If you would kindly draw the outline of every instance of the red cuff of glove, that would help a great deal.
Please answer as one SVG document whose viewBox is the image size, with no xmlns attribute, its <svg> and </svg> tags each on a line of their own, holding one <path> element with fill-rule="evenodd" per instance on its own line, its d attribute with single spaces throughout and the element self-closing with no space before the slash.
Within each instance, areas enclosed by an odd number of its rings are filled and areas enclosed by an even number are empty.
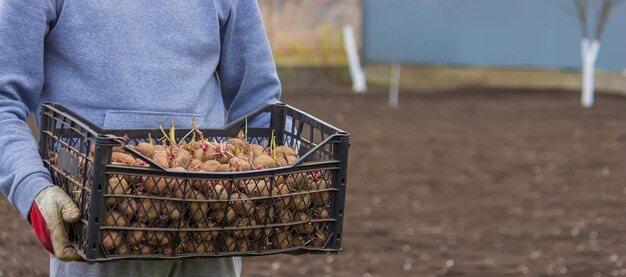
<svg viewBox="0 0 626 277">
<path fill-rule="evenodd" d="M 40 242 L 46 250 L 52 254 L 54 254 L 54 252 L 50 235 L 47 225 L 35 201 L 31 208 L 29 216 L 32 228 L 33 228 Z"/>
</svg>

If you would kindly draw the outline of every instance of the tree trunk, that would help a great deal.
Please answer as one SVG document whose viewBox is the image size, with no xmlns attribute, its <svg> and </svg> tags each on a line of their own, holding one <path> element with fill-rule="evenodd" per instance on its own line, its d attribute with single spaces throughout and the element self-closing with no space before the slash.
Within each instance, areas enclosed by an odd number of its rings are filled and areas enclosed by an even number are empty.
<svg viewBox="0 0 626 277">
<path fill-rule="evenodd" d="M 592 107 L 594 103 L 594 91 L 595 69 L 595 64 L 597 57 L 600 45 L 599 41 L 595 39 L 591 41 L 587 38 L 583 38 L 581 45 L 581 50 L 583 66 L 582 65 L 583 85 L 581 99 L 581 105 L 586 108 Z"/>
</svg>

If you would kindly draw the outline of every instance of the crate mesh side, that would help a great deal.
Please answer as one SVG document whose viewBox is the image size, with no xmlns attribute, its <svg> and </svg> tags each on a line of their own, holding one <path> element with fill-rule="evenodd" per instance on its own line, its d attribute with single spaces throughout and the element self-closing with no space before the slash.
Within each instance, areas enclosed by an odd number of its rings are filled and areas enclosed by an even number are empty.
<svg viewBox="0 0 626 277">
<path fill-rule="evenodd" d="M 90 149 L 94 142 L 94 136 L 88 131 L 78 126 L 68 118 L 61 114 L 53 112 L 48 112 L 41 115 L 47 119 L 41 121 L 49 123 L 45 126 L 41 126 L 43 135 L 41 144 L 46 146 L 43 150 L 46 155 L 46 159 L 44 159 L 44 165 L 50 171 L 54 184 L 58 186 L 66 192 L 81 211 L 81 219 L 76 223 L 70 224 L 69 231 L 69 239 L 78 249 L 80 253 L 84 254 L 87 247 L 87 226 L 89 211 L 89 206 L 91 179 L 93 167 L 93 158 L 90 154 Z"/>
<path fill-rule="evenodd" d="M 214 180 L 109 174 L 109 188 L 106 196 L 105 223 L 101 226 L 102 247 L 107 257 L 184 256 L 227 256 L 296 249 L 303 247 L 325 249 L 330 232 L 329 225 L 335 220 L 331 218 L 330 203 L 331 195 L 336 192 L 331 181 L 334 170 L 318 170 L 265 178 Z"/>
</svg>

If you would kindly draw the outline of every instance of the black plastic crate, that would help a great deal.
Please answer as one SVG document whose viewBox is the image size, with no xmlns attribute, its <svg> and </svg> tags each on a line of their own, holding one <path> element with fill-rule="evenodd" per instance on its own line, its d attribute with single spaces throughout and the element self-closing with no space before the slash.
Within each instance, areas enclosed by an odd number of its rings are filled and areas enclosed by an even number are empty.
<svg viewBox="0 0 626 277">
<path fill-rule="evenodd" d="M 61 187 L 81 209 L 81 220 L 70 226 L 70 239 L 83 258 L 89 261 L 102 261 L 118 259 L 174 259 L 196 257 L 252 256 L 276 254 L 331 253 L 340 251 L 345 198 L 349 134 L 286 104 L 280 103 L 264 107 L 246 116 L 249 121 L 260 116 L 270 116 L 270 128 L 248 128 L 247 139 L 253 143 L 269 142 L 273 133 L 278 145 L 292 146 L 298 153 L 298 161 L 287 167 L 241 172 L 195 172 L 164 169 L 134 149 L 132 145 L 148 141 L 150 133 L 154 144 L 162 132 L 158 129 L 103 129 L 59 104 L 44 104 L 41 115 L 40 153 L 54 180 L 54 184 Z M 246 123 L 243 118 L 220 129 L 203 129 L 203 133 L 210 141 L 221 142 L 236 136 Z M 146 162 L 145 168 L 111 163 L 113 153 L 121 149 Z M 190 129 L 180 129 L 175 132 L 176 139 L 189 141 Z"/>
</svg>

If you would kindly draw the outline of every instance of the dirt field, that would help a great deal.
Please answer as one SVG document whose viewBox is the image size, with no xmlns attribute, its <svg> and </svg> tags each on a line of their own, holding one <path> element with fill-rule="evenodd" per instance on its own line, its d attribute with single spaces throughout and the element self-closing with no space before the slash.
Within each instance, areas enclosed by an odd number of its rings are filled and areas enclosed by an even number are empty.
<svg viewBox="0 0 626 277">
<path fill-rule="evenodd" d="M 351 95 L 348 89 L 308 88 L 296 93 L 285 93 L 284 100 L 352 133 L 343 253 L 326 256 L 277 256 L 245 259 L 244 276 L 459 276 L 611 276 L 626 275 L 626 120 L 626 97 L 599 94 L 595 110 L 584 110 L 579 107 L 577 94 L 572 92 L 492 90 L 472 89 L 433 94 L 402 93 L 398 110 L 387 109 L 385 92 L 381 90 L 362 95 Z M 47 257 L 36 241 L 34 234 L 3 197 L 0 201 L 0 276 L 47 275 Z"/>
</svg>

